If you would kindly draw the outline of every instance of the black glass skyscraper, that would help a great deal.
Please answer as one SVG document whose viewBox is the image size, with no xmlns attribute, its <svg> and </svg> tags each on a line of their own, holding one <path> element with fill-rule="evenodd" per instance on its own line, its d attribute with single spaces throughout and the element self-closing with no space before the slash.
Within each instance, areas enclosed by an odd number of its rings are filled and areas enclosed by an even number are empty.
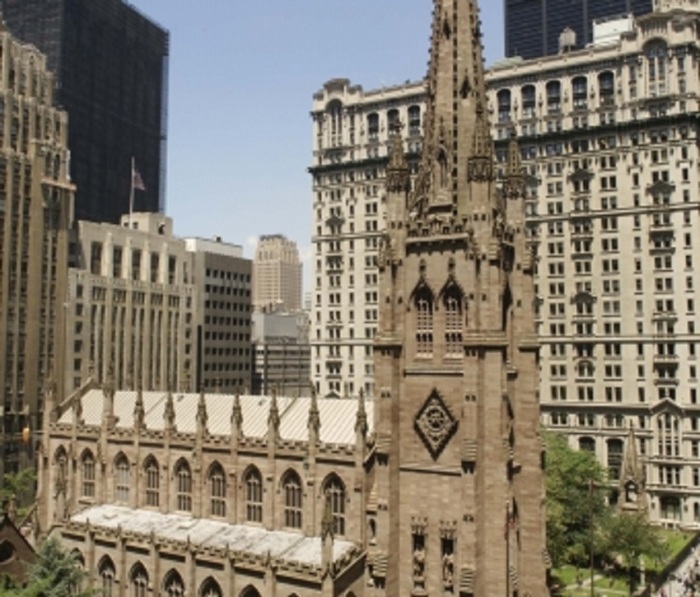
<svg viewBox="0 0 700 597">
<path fill-rule="evenodd" d="M 583 47 L 592 41 L 592 22 L 597 19 L 633 13 L 638 16 L 652 11 L 652 0 L 505 0 L 505 48 L 506 56 L 519 56 L 530 58 L 559 53 L 559 36 L 567 26 L 576 32 L 576 47 Z"/>
<path fill-rule="evenodd" d="M 71 177 L 77 188 L 75 200 L 75 215 L 77 219 L 118 222 L 120 215 L 128 212 L 131 180 L 131 162 L 132 158 L 147 190 L 135 192 L 135 209 L 141 211 L 163 211 L 164 205 L 166 160 L 168 33 L 122 0 L 0 0 L 4 19 L 11 33 L 24 42 L 32 44 L 47 55 L 49 67 L 56 75 L 56 101 L 69 115 L 69 147 L 71 151 Z"/>
</svg>

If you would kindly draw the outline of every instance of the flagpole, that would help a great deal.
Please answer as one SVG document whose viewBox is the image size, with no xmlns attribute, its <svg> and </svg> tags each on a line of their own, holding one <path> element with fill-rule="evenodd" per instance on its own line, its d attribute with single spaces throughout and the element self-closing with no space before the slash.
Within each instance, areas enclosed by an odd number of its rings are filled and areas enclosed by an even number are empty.
<svg viewBox="0 0 700 597">
<path fill-rule="evenodd" d="M 134 199 L 134 185 L 135 165 L 135 161 L 132 155 L 131 162 L 130 190 L 129 204 L 128 227 L 130 230 L 132 227 L 132 219 Z"/>
</svg>

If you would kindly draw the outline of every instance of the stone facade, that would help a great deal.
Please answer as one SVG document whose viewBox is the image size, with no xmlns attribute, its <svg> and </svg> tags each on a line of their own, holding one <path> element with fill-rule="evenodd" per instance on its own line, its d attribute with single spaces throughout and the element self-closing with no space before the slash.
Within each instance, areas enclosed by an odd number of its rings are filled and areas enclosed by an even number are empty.
<svg viewBox="0 0 700 597">
<path fill-rule="evenodd" d="M 43 406 L 41 392 L 42 383 L 53 371 L 58 383 L 63 383 L 65 312 L 63 303 L 67 285 L 69 230 L 72 224 L 74 187 L 68 176 L 67 114 L 56 107 L 54 100 L 55 77 L 47 71 L 46 60 L 34 47 L 21 45 L 0 24 L 0 144 L 2 148 L 0 163 L 0 341 L 0 379 L 2 383 L 2 401 L 0 453 L 0 475 L 30 465 L 32 457 L 28 444 L 22 441 L 22 433 L 40 429 Z"/>
</svg>

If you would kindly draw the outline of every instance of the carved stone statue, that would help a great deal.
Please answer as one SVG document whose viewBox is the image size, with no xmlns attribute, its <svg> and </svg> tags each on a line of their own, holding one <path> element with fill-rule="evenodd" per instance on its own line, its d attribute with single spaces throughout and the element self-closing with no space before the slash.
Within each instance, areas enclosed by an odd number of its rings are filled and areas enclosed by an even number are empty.
<svg viewBox="0 0 700 597">
<path fill-rule="evenodd" d="M 442 559 L 442 563 L 443 585 L 445 589 L 452 589 L 454 581 L 454 555 L 451 553 L 445 553 Z"/>
<path fill-rule="evenodd" d="M 413 571 L 414 583 L 422 585 L 424 581 L 425 563 L 425 549 L 421 546 L 417 546 L 413 553 Z"/>
</svg>

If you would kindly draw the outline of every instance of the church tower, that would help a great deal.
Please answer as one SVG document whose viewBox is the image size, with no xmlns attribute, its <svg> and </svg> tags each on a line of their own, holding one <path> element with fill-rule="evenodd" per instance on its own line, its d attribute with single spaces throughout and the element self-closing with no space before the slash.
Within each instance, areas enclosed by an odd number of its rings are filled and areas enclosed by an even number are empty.
<svg viewBox="0 0 700 597">
<path fill-rule="evenodd" d="M 376 436 L 372 475 L 372 499 L 370 577 L 378 595 L 397 597 L 452 594 L 464 597 L 519 596 L 539 597 L 547 594 L 542 449 L 539 436 L 538 347 L 534 324 L 533 258 L 526 246 L 524 224 L 524 184 L 516 140 L 512 138 L 503 183 L 497 188 L 485 88 L 479 15 L 476 0 L 434 0 L 434 7 L 422 162 L 412 191 L 400 135 L 394 131 L 387 175 L 387 224 L 380 254 L 380 324 L 375 346 Z"/>
</svg>

